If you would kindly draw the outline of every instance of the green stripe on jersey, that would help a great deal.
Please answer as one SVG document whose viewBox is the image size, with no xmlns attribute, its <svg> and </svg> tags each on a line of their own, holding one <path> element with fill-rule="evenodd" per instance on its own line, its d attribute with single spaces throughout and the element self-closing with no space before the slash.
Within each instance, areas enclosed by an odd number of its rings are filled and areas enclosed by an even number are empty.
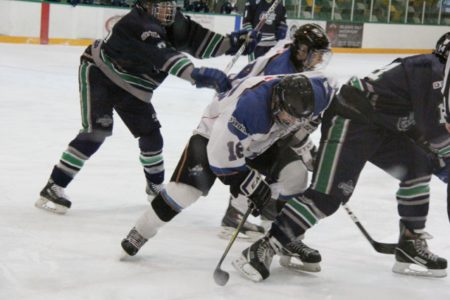
<svg viewBox="0 0 450 300">
<path fill-rule="evenodd" d="M 152 91 L 157 87 L 153 82 L 134 75 L 119 71 L 114 65 L 111 61 L 110 59 L 102 50 L 101 53 L 101 57 L 103 61 L 108 67 L 110 69 L 126 82 L 132 85 L 143 88 L 144 89 L 150 91 Z"/>
<path fill-rule="evenodd" d="M 345 134 L 348 120 L 338 116 L 335 116 L 333 124 L 329 131 L 329 135 L 325 144 L 324 145 L 320 164 L 318 167 L 317 174 L 313 184 L 314 189 L 322 193 L 327 194 L 329 187 L 331 184 L 331 180 L 334 174 L 334 168 L 337 163 L 336 159 L 338 155 L 339 151 L 342 146 L 343 141 Z"/>
<path fill-rule="evenodd" d="M 179 76 L 180 71 L 186 66 L 192 63 L 191 62 L 188 58 L 186 58 L 184 57 L 179 60 L 170 68 L 169 73 L 175 76 Z"/>
<path fill-rule="evenodd" d="M 82 126 L 84 130 L 88 130 L 89 128 L 89 121 L 88 110 L 89 112 L 88 103 L 89 92 L 88 89 L 89 89 L 88 82 L 88 72 L 90 65 L 90 63 L 84 62 L 80 65 L 79 79 L 80 83 L 80 100 L 81 112 Z"/>
<path fill-rule="evenodd" d="M 223 38 L 222 36 L 218 34 L 214 34 L 213 38 L 210 41 L 207 47 L 206 46 L 206 50 L 203 55 L 202 58 L 210 58 L 218 44 Z"/>
</svg>

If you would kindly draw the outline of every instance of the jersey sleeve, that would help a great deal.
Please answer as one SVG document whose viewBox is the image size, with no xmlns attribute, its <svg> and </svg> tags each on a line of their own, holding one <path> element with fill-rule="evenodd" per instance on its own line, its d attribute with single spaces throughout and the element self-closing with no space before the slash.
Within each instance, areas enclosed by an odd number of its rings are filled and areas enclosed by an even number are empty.
<svg viewBox="0 0 450 300">
<path fill-rule="evenodd" d="M 450 59 L 447 59 L 447 61 L 445 69 L 443 85 L 442 92 L 444 97 L 445 117 L 447 123 L 450 123 Z"/>
<path fill-rule="evenodd" d="M 189 16 L 184 16 L 181 12 L 177 12 L 175 23 L 168 28 L 168 38 L 172 45 L 179 51 L 185 52 L 197 58 L 203 59 L 206 58 L 215 57 L 224 54 L 230 47 L 230 42 L 228 37 L 209 30 L 205 28 L 196 22 L 191 20 Z"/>
</svg>

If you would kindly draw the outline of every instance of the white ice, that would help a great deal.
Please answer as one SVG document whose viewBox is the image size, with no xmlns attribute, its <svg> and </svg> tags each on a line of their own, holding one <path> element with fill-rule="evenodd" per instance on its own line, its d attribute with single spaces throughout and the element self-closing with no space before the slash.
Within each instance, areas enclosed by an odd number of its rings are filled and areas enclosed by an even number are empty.
<svg viewBox="0 0 450 300">
<path fill-rule="evenodd" d="M 274 261 L 269 279 L 257 285 L 241 277 L 229 264 L 249 243 L 238 241 L 221 267 L 230 273 L 230 280 L 225 287 L 219 287 L 213 282 L 212 274 L 228 242 L 217 237 L 220 222 L 227 204 L 227 188 L 218 181 L 208 196 L 187 209 L 150 240 L 133 261 L 119 262 L 121 251 L 120 242 L 147 206 L 144 190 L 144 178 L 138 158 L 139 151 L 137 144 L 120 120 L 116 118 L 114 134 L 88 162 L 67 190 L 73 202 L 72 209 L 63 217 L 35 209 L 34 203 L 61 153 L 80 128 L 77 76 L 79 57 L 84 47 L 22 45 L 0 44 L 0 299 L 94 299 L 150 299 L 154 300 L 177 299 L 285 299 L 433 299 L 450 299 L 450 279 L 432 279 L 404 276 L 391 273 L 394 257 L 376 253 L 343 210 L 324 220 L 307 234 L 307 243 L 320 250 L 323 256 L 322 271 L 316 274 L 303 274 L 284 269 Z M 169 78 L 155 93 L 153 102 L 163 125 L 167 179 L 171 174 L 186 143 L 213 91 L 195 88 L 177 78 Z M 395 242 L 398 235 L 398 220 L 395 197 L 397 182 L 369 164 L 363 172 L 350 205 L 376 241 Z M 432 183 L 432 198 L 427 229 L 436 237 L 429 243 L 434 252 L 450 258 L 450 228 L 446 212 L 446 186 L 434 179 Z M 343 81 L 352 75 L 363 75 L 391 61 L 396 55 L 353 55 L 335 54 L 329 68 Z M 220 58 L 196 63 L 223 68 L 230 58 Z M 242 58 L 238 67 L 246 62 Z"/>
</svg>

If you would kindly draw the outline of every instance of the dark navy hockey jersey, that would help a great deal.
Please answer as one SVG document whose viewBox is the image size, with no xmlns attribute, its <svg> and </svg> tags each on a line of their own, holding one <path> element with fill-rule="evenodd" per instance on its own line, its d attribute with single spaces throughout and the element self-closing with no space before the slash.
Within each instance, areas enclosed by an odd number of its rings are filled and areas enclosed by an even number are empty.
<svg viewBox="0 0 450 300">
<path fill-rule="evenodd" d="M 450 147 L 447 133 L 444 126 L 445 121 L 444 114 L 443 96 L 441 92 L 443 79 L 444 64 L 433 54 L 417 55 L 404 58 L 399 58 L 383 68 L 375 71 L 358 82 L 353 79 L 352 84 L 365 92 L 376 112 L 384 115 L 397 117 L 396 131 L 406 131 L 410 126 L 415 126 L 423 136 L 427 140 L 440 152 L 450 152 Z"/>
<path fill-rule="evenodd" d="M 275 34 L 279 27 L 283 27 L 287 30 L 286 19 L 286 10 L 281 1 L 280 3 L 276 8 L 273 14 L 267 17 L 266 21 L 264 25 L 261 30 L 262 36 L 261 42 L 258 43 L 258 46 L 272 46 L 276 44 Z M 256 27 L 262 17 L 271 6 L 274 0 L 247 0 L 245 6 L 243 25 L 244 29 L 252 29 Z"/>
<path fill-rule="evenodd" d="M 97 41 L 87 48 L 82 58 L 93 62 L 114 82 L 142 100 L 149 102 L 153 92 L 169 74 L 177 76 L 192 82 L 190 75 L 193 65 L 189 58 L 179 51 L 186 52 L 197 58 L 209 58 L 225 53 L 229 47 L 229 43 L 224 42 L 225 36 L 212 32 L 185 16 L 181 12 L 177 12 L 174 24 L 168 27 L 164 27 L 155 19 L 139 7 L 133 7 L 129 13 L 124 16 L 115 24 L 110 33 L 103 41 Z"/>
</svg>

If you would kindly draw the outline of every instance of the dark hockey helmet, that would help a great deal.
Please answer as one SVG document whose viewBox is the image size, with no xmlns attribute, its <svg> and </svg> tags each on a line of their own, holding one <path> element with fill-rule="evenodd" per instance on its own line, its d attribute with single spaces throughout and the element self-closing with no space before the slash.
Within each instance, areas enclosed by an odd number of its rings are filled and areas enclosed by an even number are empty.
<svg viewBox="0 0 450 300">
<path fill-rule="evenodd" d="M 433 49 L 433 54 L 434 54 L 440 58 L 444 63 L 447 61 L 450 51 L 450 31 L 446 33 L 440 37 L 436 44 L 436 46 L 434 50 Z"/>
<path fill-rule="evenodd" d="M 290 75 L 282 79 L 274 86 L 272 95 L 273 107 L 273 112 L 276 117 L 280 112 L 284 111 L 293 117 L 300 120 L 311 117 L 314 112 L 314 94 L 312 85 L 309 79 L 305 76 L 300 74 Z"/>
<path fill-rule="evenodd" d="M 331 58 L 330 42 L 323 28 L 316 24 L 311 23 L 300 26 L 292 36 L 293 42 L 291 48 L 291 59 L 292 61 L 299 71 L 305 71 L 315 69 L 324 68 L 328 63 Z"/>
<path fill-rule="evenodd" d="M 164 26 L 169 26 L 174 22 L 176 13 L 176 1 L 162 0 L 137 0 L 135 5 L 142 7 L 148 13 L 155 18 Z"/>
<path fill-rule="evenodd" d="M 328 38 L 324 30 L 320 25 L 312 23 L 308 23 L 299 27 L 296 31 L 293 36 L 293 41 L 294 47 L 298 47 L 301 44 L 307 45 L 311 49 L 329 49 L 330 43 Z"/>
</svg>

